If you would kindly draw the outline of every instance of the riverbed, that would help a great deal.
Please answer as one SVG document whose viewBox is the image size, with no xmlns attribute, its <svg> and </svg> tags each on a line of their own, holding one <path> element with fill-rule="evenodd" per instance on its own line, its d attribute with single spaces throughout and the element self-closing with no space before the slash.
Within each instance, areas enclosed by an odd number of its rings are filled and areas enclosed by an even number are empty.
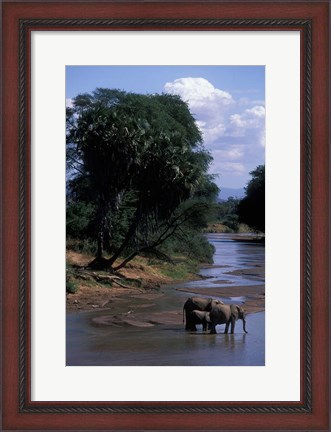
<svg viewBox="0 0 331 432">
<path fill-rule="evenodd" d="M 208 234 L 208 240 L 215 246 L 214 263 L 200 270 L 199 279 L 161 288 L 158 292 L 140 293 L 119 299 L 107 310 L 67 313 L 67 362 L 67 366 L 118 366 L 254 366 L 264 365 L 265 357 L 264 268 L 264 244 L 245 237 L 233 236 L 226 234 Z M 198 332 L 185 332 L 182 320 L 182 308 L 186 299 L 193 294 L 217 298 L 227 303 L 241 304 L 248 311 L 246 328 L 249 334 L 243 332 L 242 321 L 236 322 L 235 334 L 223 334 L 224 326 L 217 326 L 217 335 L 212 335 L 198 327 Z"/>
</svg>

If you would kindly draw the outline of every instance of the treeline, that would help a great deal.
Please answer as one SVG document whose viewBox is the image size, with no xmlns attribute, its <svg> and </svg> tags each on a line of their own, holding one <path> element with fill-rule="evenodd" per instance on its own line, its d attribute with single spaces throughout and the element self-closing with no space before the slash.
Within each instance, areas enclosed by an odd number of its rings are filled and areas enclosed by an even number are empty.
<svg viewBox="0 0 331 432">
<path fill-rule="evenodd" d="M 218 194 L 218 188 L 207 171 L 213 158 L 203 146 L 201 134 L 187 105 L 177 96 L 163 94 L 143 95 L 108 89 L 96 89 L 93 93 L 79 95 L 73 99 L 72 107 L 67 109 L 67 243 L 72 247 L 89 249 L 95 256 L 89 266 L 96 268 L 117 271 L 138 255 L 171 261 L 173 254 L 183 254 L 202 261 L 212 261 L 213 249 L 200 233 L 207 223 L 212 205 Z"/>
<path fill-rule="evenodd" d="M 231 232 L 237 232 L 243 229 L 265 233 L 265 165 L 259 165 L 256 169 L 250 172 L 251 178 L 245 189 L 245 197 L 241 199 L 230 197 L 225 201 L 215 204 L 210 220 L 210 224 L 220 224 L 223 226 L 223 230 Z"/>
</svg>

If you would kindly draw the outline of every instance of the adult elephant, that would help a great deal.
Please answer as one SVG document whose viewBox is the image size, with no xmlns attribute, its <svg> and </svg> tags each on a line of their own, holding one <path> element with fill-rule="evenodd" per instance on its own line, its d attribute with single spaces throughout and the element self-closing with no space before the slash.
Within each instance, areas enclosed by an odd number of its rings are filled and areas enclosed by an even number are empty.
<svg viewBox="0 0 331 432">
<path fill-rule="evenodd" d="M 245 314 L 244 309 L 240 306 L 233 304 L 217 304 L 219 305 L 214 305 L 210 311 L 210 334 L 216 334 L 216 325 L 221 324 L 225 324 L 225 329 L 224 333 L 227 334 L 231 324 L 231 334 L 235 333 L 234 332 L 236 320 L 241 319 L 243 322 L 243 332 L 247 333 L 246 329 L 246 325 Z"/>
<path fill-rule="evenodd" d="M 183 324 L 184 322 L 184 311 L 186 320 L 185 330 L 190 331 L 196 331 L 196 324 L 202 324 L 197 320 L 197 316 L 192 314 L 193 310 L 201 311 L 205 311 L 209 312 L 213 307 L 221 304 L 225 304 L 222 301 L 211 298 L 195 297 L 189 297 L 186 301 L 183 307 Z"/>
</svg>

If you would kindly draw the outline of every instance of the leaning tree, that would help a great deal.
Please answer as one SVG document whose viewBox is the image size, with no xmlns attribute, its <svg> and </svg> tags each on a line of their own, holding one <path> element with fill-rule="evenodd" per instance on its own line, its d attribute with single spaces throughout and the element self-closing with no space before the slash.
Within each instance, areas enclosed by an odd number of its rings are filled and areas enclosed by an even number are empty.
<svg viewBox="0 0 331 432">
<path fill-rule="evenodd" d="M 73 101 L 73 107 L 67 109 L 67 193 L 68 205 L 80 203 L 88 203 L 90 209 L 89 234 L 95 238 L 98 245 L 96 257 L 92 264 L 113 269 L 121 267 L 138 254 L 147 252 L 160 254 L 159 246 L 180 227 L 201 210 L 206 204 L 206 197 L 215 194 L 217 189 L 207 171 L 212 157 L 203 147 L 201 134 L 187 105 L 177 96 L 164 94 L 160 95 L 142 95 L 115 90 L 98 89 L 91 94 L 78 95 Z M 126 254 L 121 264 L 115 266 L 115 261 Z M 110 258 L 104 259 L 104 248 L 110 253 Z"/>
</svg>

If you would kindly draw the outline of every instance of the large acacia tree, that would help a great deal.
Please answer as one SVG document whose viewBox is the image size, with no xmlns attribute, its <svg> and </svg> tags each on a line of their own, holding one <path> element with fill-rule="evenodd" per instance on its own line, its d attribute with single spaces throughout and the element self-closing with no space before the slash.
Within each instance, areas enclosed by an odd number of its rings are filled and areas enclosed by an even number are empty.
<svg viewBox="0 0 331 432">
<path fill-rule="evenodd" d="M 102 265 L 113 269 L 116 258 L 128 254 L 118 269 L 139 253 L 153 252 L 159 254 L 158 246 L 189 220 L 194 220 L 206 205 L 206 199 L 216 193 L 217 189 L 207 171 L 212 156 L 203 148 L 201 134 L 187 105 L 180 97 L 166 94 L 158 95 L 142 95 L 107 89 L 97 89 L 91 94 L 81 94 L 74 99 L 72 108 L 67 109 L 67 192 L 69 205 L 80 203 L 88 203 L 90 207 L 90 232 L 98 243 L 98 252 L 93 264 Z M 112 254 L 106 261 L 103 257 L 104 247 Z"/>
</svg>

